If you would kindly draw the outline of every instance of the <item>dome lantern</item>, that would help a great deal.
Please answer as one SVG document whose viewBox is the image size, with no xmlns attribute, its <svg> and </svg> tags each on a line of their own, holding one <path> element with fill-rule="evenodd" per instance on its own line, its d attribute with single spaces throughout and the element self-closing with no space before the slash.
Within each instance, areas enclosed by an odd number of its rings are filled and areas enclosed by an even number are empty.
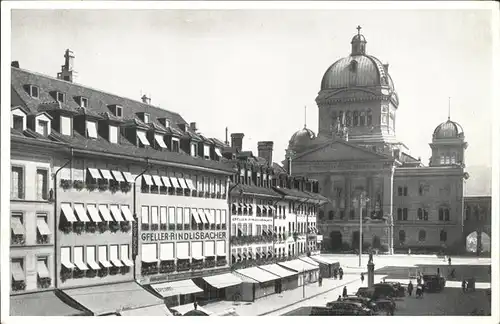
<svg viewBox="0 0 500 324">
<path fill-rule="evenodd" d="M 367 41 L 366 43 L 365 37 L 360 33 L 360 31 L 362 27 L 358 25 L 357 30 L 358 30 L 358 34 L 354 36 L 351 42 L 352 48 L 351 56 L 358 55 L 365 55 L 366 45 Z"/>
</svg>

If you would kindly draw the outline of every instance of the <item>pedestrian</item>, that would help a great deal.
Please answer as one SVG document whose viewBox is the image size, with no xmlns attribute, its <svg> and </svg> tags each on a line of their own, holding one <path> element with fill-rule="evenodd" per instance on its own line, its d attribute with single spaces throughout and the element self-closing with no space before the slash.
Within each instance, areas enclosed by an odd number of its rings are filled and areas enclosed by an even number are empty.
<svg viewBox="0 0 500 324">
<path fill-rule="evenodd" d="M 362 285 L 364 281 L 364 275 L 365 274 L 361 273 L 361 281 Z"/>
<path fill-rule="evenodd" d="M 197 305 L 198 307 L 196 300 L 194 302 L 194 310 L 197 310 Z"/>
<path fill-rule="evenodd" d="M 413 286 L 412 282 L 410 281 L 408 285 L 408 293 L 410 297 L 412 296 Z"/>
<path fill-rule="evenodd" d="M 337 279 L 338 271 L 338 269 L 334 269 L 333 273 L 334 279 Z"/>
<path fill-rule="evenodd" d="M 343 297 L 347 297 L 347 290 L 346 286 L 344 286 L 342 295 Z"/>
<path fill-rule="evenodd" d="M 467 284 L 466 280 L 464 279 L 462 282 L 462 291 L 465 293 L 466 292 Z"/>
<path fill-rule="evenodd" d="M 451 267 L 451 257 L 448 257 L 448 263 Z"/>
<path fill-rule="evenodd" d="M 342 299 L 341 295 L 339 295 L 337 301 L 341 301 Z"/>
<path fill-rule="evenodd" d="M 411 255 L 411 249 L 409 247 L 408 251 L 408 255 Z"/>
<path fill-rule="evenodd" d="M 318 280 L 319 286 L 320 287 L 322 287 L 322 280 L 323 280 L 321 276 L 320 276 Z"/>
<path fill-rule="evenodd" d="M 339 271 L 339 279 L 342 280 L 343 279 L 343 275 L 344 273 L 342 268 L 340 266 Z"/>
</svg>

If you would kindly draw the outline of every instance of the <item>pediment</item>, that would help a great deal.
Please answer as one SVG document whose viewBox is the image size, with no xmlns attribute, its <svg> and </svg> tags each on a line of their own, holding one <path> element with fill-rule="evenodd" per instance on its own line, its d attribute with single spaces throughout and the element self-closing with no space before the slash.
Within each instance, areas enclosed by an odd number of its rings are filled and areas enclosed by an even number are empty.
<svg viewBox="0 0 500 324">
<path fill-rule="evenodd" d="M 317 161 L 315 162 L 326 161 L 378 161 L 391 159 L 391 157 L 367 150 L 354 144 L 350 144 L 340 140 L 334 140 L 315 148 L 300 154 L 295 157 L 294 162 L 310 162 Z"/>
</svg>

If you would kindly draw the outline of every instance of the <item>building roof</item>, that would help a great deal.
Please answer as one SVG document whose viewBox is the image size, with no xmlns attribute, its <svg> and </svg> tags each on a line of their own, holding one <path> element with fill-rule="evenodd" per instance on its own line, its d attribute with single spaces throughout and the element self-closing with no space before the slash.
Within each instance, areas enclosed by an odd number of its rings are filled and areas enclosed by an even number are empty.
<svg viewBox="0 0 500 324">
<path fill-rule="evenodd" d="M 442 123 L 436 127 L 433 133 L 433 139 L 444 139 L 459 138 L 463 138 L 464 136 L 463 129 L 459 123 L 452 121 L 448 118 L 448 120 L 447 121 Z"/>
<path fill-rule="evenodd" d="M 288 149 L 292 150 L 299 151 L 307 147 L 311 144 L 311 142 L 315 137 L 315 135 L 313 131 L 304 126 L 304 128 L 300 130 L 299 130 L 292 135 L 289 141 Z"/>
</svg>

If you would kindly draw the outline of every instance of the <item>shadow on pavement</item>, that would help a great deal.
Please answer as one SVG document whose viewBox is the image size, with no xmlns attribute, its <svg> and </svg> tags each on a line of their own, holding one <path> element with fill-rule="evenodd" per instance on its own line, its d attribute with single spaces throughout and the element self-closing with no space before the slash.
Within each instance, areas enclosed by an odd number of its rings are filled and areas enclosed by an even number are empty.
<svg viewBox="0 0 500 324">
<path fill-rule="evenodd" d="M 375 274 L 380 275 L 386 275 L 393 279 L 408 280 L 410 273 L 413 277 L 416 273 L 417 269 L 424 274 L 436 274 L 439 268 L 442 275 L 449 280 L 453 280 L 449 275 L 453 268 L 455 271 L 455 280 L 459 280 L 468 279 L 472 277 L 476 278 L 476 282 L 490 282 L 491 265 L 453 265 L 449 266 L 444 264 L 443 265 L 429 264 L 418 264 L 413 267 L 397 266 L 387 266 L 375 270 Z"/>
</svg>

